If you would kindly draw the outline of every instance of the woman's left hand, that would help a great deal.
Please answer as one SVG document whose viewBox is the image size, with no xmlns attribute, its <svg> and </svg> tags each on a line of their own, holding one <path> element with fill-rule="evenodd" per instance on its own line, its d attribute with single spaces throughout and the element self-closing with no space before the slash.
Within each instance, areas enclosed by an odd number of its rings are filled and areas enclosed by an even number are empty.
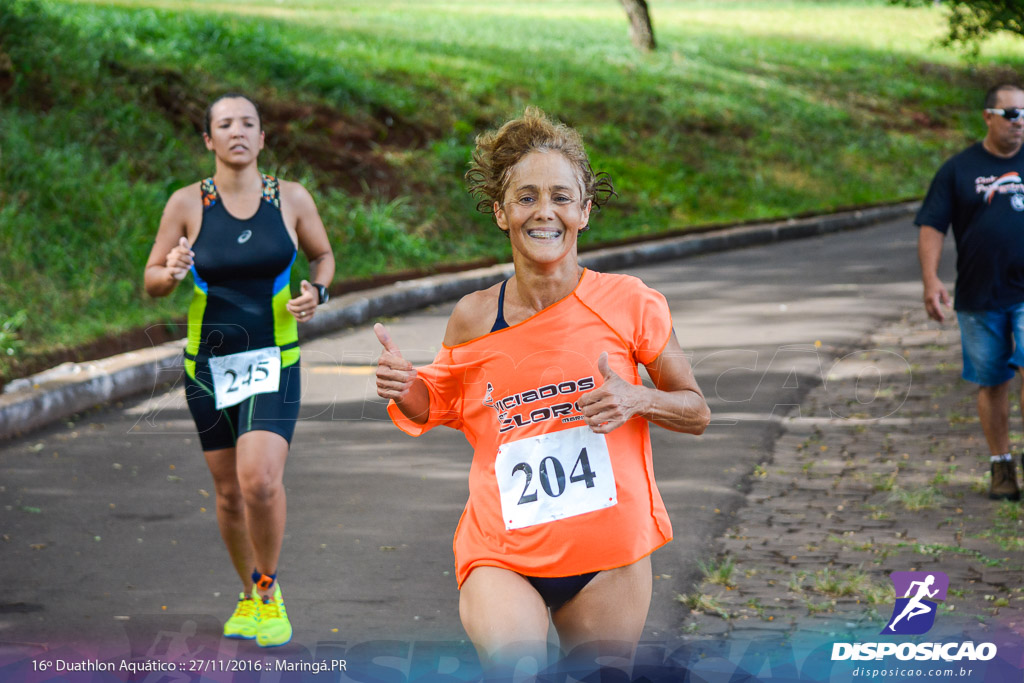
<svg viewBox="0 0 1024 683">
<path fill-rule="evenodd" d="M 295 317 L 298 322 L 307 322 L 312 319 L 315 314 L 319 301 L 319 297 L 313 286 L 308 281 L 304 280 L 301 283 L 301 294 L 288 302 L 286 306 L 287 310 Z"/>
<path fill-rule="evenodd" d="M 578 402 L 586 423 L 594 433 L 606 434 L 620 426 L 642 410 L 642 388 L 625 381 L 610 368 L 607 352 L 603 352 L 598 360 L 598 368 L 604 381 L 602 385 L 582 395 Z"/>
</svg>

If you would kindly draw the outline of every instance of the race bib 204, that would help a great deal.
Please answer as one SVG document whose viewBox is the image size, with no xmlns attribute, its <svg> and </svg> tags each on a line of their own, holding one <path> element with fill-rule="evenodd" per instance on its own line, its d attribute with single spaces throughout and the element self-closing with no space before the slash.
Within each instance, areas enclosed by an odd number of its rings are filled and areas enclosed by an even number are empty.
<svg viewBox="0 0 1024 683">
<path fill-rule="evenodd" d="M 542 524 L 612 506 L 617 503 L 615 482 L 605 436 L 591 431 L 589 427 L 580 427 L 541 435 L 503 444 L 498 449 L 495 466 L 505 528 L 509 530 Z"/>
</svg>

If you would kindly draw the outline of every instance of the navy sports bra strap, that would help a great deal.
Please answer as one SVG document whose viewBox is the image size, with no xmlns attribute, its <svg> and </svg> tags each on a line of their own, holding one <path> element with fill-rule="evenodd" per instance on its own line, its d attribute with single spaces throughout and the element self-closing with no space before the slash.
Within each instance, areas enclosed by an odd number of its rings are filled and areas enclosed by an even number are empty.
<svg viewBox="0 0 1024 683">
<path fill-rule="evenodd" d="M 502 282 L 499 294 L 496 318 L 491 330 L 493 332 L 510 327 L 508 326 L 503 314 L 503 305 L 506 287 L 508 280 Z"/>
</svg>

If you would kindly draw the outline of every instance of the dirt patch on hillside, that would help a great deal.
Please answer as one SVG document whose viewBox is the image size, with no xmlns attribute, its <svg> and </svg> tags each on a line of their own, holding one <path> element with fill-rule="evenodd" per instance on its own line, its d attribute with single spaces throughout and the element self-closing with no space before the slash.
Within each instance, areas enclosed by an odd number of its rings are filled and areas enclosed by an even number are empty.
<svg viewBox="0 0 1024 683">
<path fill-rule="evenodd" d="M 267 146 L 283 164 L 306 164 L 317 171 L 318 181 L 325 185 L 339 188 L 353 195 L 372 194 L 393 199 L 409 188 L 409 182 L 388 160 L 388 156 L 411 149 L 420 148 L 439 136 L 441 130 L 410 121 L 385 107 L 369 105 L 364 115 L 356 116 L 321 102 L 295 102 L 281 99 L 272 93 L 258 92 L 252 95 L 260 106 Z M 206 92 L 190 83 L 177 71 L 166 69 L 143 69 L 112 62 L 110 70 L 145 89 L 159 109 L 177 124 L 186 124 L 199 133 L 203 132 L 206 105 L 221 93 Z"/>
<path fill-rule="evenodd" d="M 928 77 L 937 77 L 953 85 L 967 89 L 974 89 L 980 87 L 986 90 L 998 84 L 1009 83 L 1018 83 L 1020 79 L 1018 72 L 1009 66 L 997 64 L 961 67 L 931 62 L 921 62 L 917 69 L 919 73 Z"/>
<path fill-rule="evenodd" d="M 14 66 L 10 56 L 0 48 L 0 94 L 6 94 L 13 86 L 15 81 Z"/>
<path fill-rule="evenodd" d="M 390 199 L 414 190 L 412 182 L 388 161 L 388 157 L 408 150 L 421 148 L 440 135 L 441 127 L 429 127 L 409 121 L 397 113 L 380 106 L 368 106 L 365 114 L 357 117 L 321 102 L 293 102 L 280 99 L 268 93 L 253 93 L 260 106 L 268 147 L 283 165 L 303 164 L 314 168 L 319 183 L 340 189 L 354 196 L 369 194 Z M 208 92 L 192 83 L 177 70 L 134 66 L 111 61 L 104 65 L 116 79 L 128 84 L 142 98 L 147 98 L 176 125 L 193 129 L 197 135 L 203 132 L 206 104 L 221 93 Z M 25 355 L 19 359 L 7 376 L 0 376 L 0 390 L 10 378 L 27 376 L 65 362 L 85 362 L 128 351 L 149 347 L 182 337 L 183 320 L 114 333 L 79 346 L 54 349 Z M 452 272 L 491 264 L 493 260 L 472 262 L 336 282 L 331 288 L 332 296 L 441 272 Z M 13 82 L 13 68 L 7 55 L 0 49 L 0 92 L 4 92 Z M 34 97 L 43 106 L 45 97 Z"/>
</svg>

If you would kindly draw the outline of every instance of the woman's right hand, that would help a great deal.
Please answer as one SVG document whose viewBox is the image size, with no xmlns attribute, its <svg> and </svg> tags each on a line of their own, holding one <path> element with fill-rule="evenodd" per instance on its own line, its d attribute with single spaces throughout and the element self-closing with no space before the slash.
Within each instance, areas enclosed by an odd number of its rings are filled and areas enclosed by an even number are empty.
<svg viewBox="0 0 1024 683">
<path fill-rule="evenodd" d="M 186 237 L 181 237 L 178 243 L 167 255 L 165 261 L 165 265 L 174 279 L 179 281 L 184 279 L 193 265 L 195 255 L 190 246 Z"/>
<path fill-rule="evenodd" d="M 378 361 L 376 372 L 376 379 L 377 393 L 381 398 L 390 399 L 400 404 L 407 398 L 417 377 L 417 372 L 412 363 L 404 359 L 399 349 L 384 326 L 377 322 L 373 329 L 383 349 Z"/>
</svg>

